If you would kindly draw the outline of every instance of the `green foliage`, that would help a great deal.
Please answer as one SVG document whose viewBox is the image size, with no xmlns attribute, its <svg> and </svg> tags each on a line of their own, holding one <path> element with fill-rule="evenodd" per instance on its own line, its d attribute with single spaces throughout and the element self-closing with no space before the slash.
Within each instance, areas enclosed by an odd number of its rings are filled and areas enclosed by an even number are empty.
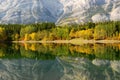
<svg viewBox="0 0 120 80">
<path fill-rule="evenodd" d="M 56 35 L 58 39 L 65 40 L 69 38 L 68 35 L 69 37 L 69 29 L 68 31 L 67 27 L 59 27 L 57 28 L 56 29 Z"/>
<path fill-rule="evenodd" d="M 103 30 L 104 26 L 102 27 L 101 25 L 97 25 L 95 28 L 94 33 L 94 39 L 105 39 L 107 35 L 107 32 L 105 30 L 104 28 Z"/>
<path fill-rule="evenodd" d="M 42 22 L 44 23 L 30 24 L 24 24 L 26 25 L 20 24 L 22 25 L 16 24 L 10 24 L 4 25 L 6 24 L 0 25 L 0 40 L 3 41 L 8 40 L 6 41 L 23 40 L 32 40 L 36 41 L 41 40 L 67 40 L 76 38 L 91 39 L 96 39 L 94 40 L 103 39 L 111 39 L 120 40 L 120 21 L 115 21 L 117 22 L 109 21 L 111 22 L 106 22 L 94 23 L 90 22 L 85 24 L 78 25 L 78 24 L 67 25 L 61 26 L 57 26 L 53 23 L 48 23 Z"/>
</svg>

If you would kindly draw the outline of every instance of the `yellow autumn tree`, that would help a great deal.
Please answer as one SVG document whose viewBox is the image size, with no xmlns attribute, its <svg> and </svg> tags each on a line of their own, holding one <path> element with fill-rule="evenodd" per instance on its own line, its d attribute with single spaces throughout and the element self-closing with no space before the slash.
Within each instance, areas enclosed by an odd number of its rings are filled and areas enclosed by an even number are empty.
<svg viewBox="0 0 120 80">
<path fill-rule="evenodd" d="M 20 35 L 18 33 L 16 34 L 15 35 L 15 40 L 19 40 Z"/>
<path fill-rule="evenodd" d="M 34 32 L 30 34 L 31 40 L 37 40 L 37 33 Z"/>
<path fill-rule="evenodd" d="M 0 27 L 0 41 L 3 41 L 7 39 L 5 28 Z"/>
<path fill-rule="evenodd" d="M 24 40 L 26 41 L 30 40 L 30 38 L 29 34 L 25 34 L 25 36 Z"/>
<path fill-rule="evenodd" d="M 87 30 L 81 30 L 76 32 L 76 37 L 79 38 L 88 39 L 92 39 L 93 37 L 93 33 L 94 33 L 93 29 L 89 29 Z"/>
<path fill-rule="evenodd" d="M 75 34 L 74 29 L 71 29 L 70 33 L 69 34 L 69 35 L 71 39 L 74 38 L 75 38 Z"/>
</svg>

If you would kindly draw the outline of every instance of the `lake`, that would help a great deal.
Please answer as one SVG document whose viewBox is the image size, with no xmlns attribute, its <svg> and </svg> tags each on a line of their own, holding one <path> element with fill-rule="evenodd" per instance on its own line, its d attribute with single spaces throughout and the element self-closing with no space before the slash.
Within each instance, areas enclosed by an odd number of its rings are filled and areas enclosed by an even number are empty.
<svg viewBox="0 0 120 80">
<path fill-rule="evenodd" d="M 19 44 L 17 43 L 11 44 L 9 43 L 3 44 L 1 42 L 0 47 L 0 80 L 119 80 L 120 78 L 120 44 L 83 44 L 79 45 L 67 44 L 50 44 L 32 43 L 26 44 L 28 43 L 23 43 Z"/>
</svg>

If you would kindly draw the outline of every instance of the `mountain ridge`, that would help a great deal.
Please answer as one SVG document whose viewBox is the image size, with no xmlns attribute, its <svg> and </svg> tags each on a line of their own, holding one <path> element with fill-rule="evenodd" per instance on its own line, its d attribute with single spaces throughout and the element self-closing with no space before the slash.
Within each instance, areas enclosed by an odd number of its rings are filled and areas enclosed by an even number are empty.
<svg viewBox="0 0 120 80">
<path fill-rule="evenodd" d="M 28 1 L 24 0 L 0 0 L 0 23 L 2 24 L 6 23 L 17 24 L 15 23 L 20 24 L 32 23 L 43 22 L 54 22 L 57 24 L 62 24 L 77 23 L 92 22 L 111 21 L 119 21 L 120 19 L 120 1 L 118 0 L 26 0 Z"/>
</svg>

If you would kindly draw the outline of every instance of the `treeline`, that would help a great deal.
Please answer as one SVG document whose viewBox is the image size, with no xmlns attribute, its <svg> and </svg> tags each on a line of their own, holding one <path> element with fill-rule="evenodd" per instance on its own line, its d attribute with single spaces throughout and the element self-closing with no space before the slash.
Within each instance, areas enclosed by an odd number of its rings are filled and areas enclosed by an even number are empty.
<svg viewBox="0 0 120 80">
<path fill-rule="evenodd" d="M 111 21 L 109 22 L 93 23 L 90 22 L 82 25 L 75 24 L 71 25 L 57 26 L 53 23 L 44 23 L 30 24 L 22 25 L 24 24 L 19 25 L 21 24 L 10 24 L 4 25 L 6 24 L 2 25 L 1 23 L 0 28 L 0 41 L 17 41 L 19 40 L 28 41 L 32 40 L 31 41 L 35 40 L 33 41 L 48 40 L 68 40 L 76 38 L 87 39 L 93 39 L 98 40 L 109 39 L 120 40 L 120 21 L 115 21 L 117 22 Z"/>
</svg>

